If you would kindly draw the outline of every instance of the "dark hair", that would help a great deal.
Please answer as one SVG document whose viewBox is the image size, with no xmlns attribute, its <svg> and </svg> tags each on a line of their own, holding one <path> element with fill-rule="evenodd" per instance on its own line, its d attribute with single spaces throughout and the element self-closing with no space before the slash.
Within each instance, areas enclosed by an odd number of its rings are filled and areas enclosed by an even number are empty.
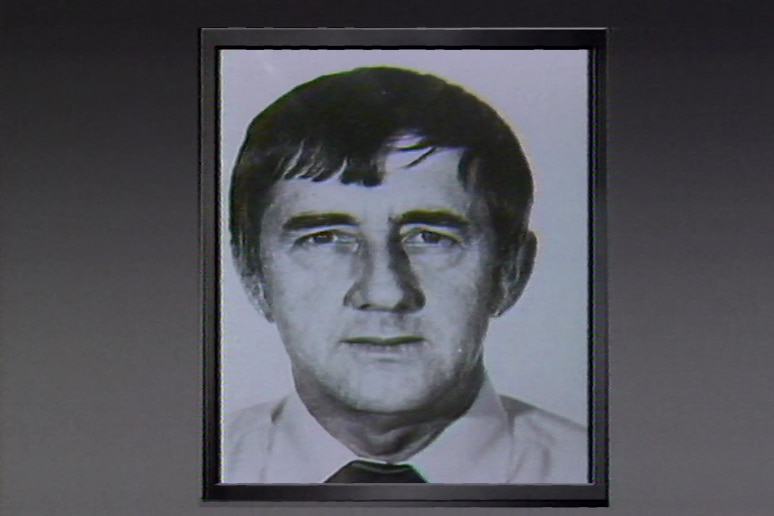
<svg viewBox="0 0 774 516">
<path fill-rule="evenodd" d="M 303 178 L 313 181 L 323 181 L 336 175 L 343 184 L 355 183 L 368 187 L 380 185 L 384 172 L 379 165 L 385 154 L 395 149 L 394 144 L 399 137 L 414 136 L 410 149 L 457 148 L 463 150 L 458 172 L 462 183 L 483 198 L 488 208 L 499 253 L 505 253 L 517 246 L 526 229 L 533 192 L 531 172 L 519 142 L 509 127 L 492 108 L 470 93 L 435 76 L 393 67 L 367 67 L 320 77 L 297 87 L 280 98 L 256 117 L 249 126 L 234 168 L 231 190 L 230 223 L 232 249 L 242 275 L 252 275 L 260 271 L 259 242 L 262 217 L 269 202 L 271 188 L 281 179 Z"/>
</svg>

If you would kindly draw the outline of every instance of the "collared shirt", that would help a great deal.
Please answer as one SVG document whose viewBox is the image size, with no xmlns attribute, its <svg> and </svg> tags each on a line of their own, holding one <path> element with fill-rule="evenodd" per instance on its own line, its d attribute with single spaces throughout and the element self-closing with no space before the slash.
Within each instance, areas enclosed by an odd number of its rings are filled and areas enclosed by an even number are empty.
<svg viewBox="0 0 774 516">
<path fill-rule="evenodd" d="M 530 484 L 537 483 L 572 484 L 587 483 L 588 458 L 587 431 L 581 426 L 512 398 L 497 395 L 487 380 L 474 402 L 465 414 L 451 424 L 429 445 L 402 463 L 411 465 L 430 483 L 477 483 L 496 484 L 511 483 Z M 279 402 L 258 405 L 238 412 L 224 427 L 223 483 L 321 483 L 347 463 L 360 458 L 326 431 L 309 412 L 297 395 L 293 394 Z"/>
</svg>

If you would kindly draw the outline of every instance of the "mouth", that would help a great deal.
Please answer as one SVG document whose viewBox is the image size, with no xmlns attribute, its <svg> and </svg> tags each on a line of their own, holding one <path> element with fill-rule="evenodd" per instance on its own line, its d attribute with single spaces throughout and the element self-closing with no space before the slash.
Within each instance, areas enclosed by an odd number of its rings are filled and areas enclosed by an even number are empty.
<svg viewBox="0 0 774 516">
<path fill-rule="evenodd" d="M 342 340 L 343 344 L 354 353 L 358 360 L 385 362 L 403 363 L 407 360 L 414 361 L 425 347 L 425 341 L 422 337 L 415 335 L 400 335 L 387 337 L 379 336 L 357 336 Z"/>
<path fill-rule="evenodd" d="M 341 342 L 348 344 L 364 345 L 387 348 L 400 346 L 410 344 L 418 344 L 422 343 L 424 339 L 422 337 L 415 335 L 401 335 L 397 336 L 391 337 L 367 336 L 358 336 L 345 339 Z"/>
</svg>

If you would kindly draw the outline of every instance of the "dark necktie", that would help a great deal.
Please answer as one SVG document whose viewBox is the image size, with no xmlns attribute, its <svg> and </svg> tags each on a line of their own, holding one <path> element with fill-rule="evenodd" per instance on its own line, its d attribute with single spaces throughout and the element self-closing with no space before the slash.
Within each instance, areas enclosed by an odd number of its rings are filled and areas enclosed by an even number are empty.
<svg viewBox="0 0 774 516">
<path fill-rule="evenodd" d="M 406 464 L 399 465 L 375 463 L 361 460 L 355 460 L 344 466 L 324 482 L 327 483 L 426 483 L 427 481 L 411 466 Z"/>
</svg>

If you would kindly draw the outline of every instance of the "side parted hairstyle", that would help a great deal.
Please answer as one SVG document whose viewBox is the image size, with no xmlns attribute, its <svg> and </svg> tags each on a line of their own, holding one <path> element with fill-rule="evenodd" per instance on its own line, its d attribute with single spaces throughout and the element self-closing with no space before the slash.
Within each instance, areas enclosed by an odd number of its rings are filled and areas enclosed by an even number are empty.
<svg viewBox="0 0 774 516">
<path fill-rule="evenodd" d="M 515 135 L 494 109 L 472 94 L 435 76 L 395 67 L 366 67 L 320 77 L 295 88 L 280 98 L 253 119 L 239 152 L 233 172 L 230 202 L 231 246 L 239 272 L 249 284 L 261 278 L 260 233 L 263 215 L 271 200 L 271 189 L 279 180 L 300 179 L 321 182 L 334 177 L 343 183 L 372 187 L 380 185 L 384 174 L 383 163 L 387 153 L 404 150 L 428 150 L 423 157 L 443 148 L 463 149 L 458 171 L 462 183 L 486 203 L 495 237 L 496 259 L 506 262 L 523 245 L 535 246 L 534 238 L 528 230 L 528 221 L 533 195 L 533 183 L 529 164 Z"/>
</svg>

